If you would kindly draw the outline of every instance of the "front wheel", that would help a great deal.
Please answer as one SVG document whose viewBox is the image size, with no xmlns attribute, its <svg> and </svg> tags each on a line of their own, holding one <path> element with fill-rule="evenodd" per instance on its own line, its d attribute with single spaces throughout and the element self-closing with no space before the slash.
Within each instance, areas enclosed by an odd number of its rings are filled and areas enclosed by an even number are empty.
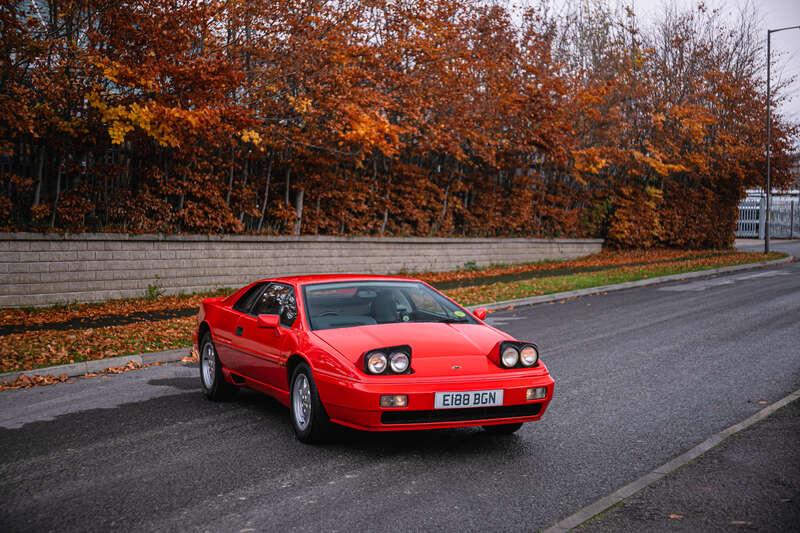
<svg viewBox="0 0 800 533">
<path fill-rule="evenodd" d="M 513 423 L 511 424 L 503 424 L 499 425 L 483 426 L 483 429 L 488 433 L 496 435 L 509 435 L 514 433 L 522 427 L 523 423 Z"/>
<path fill-rule="evenodd" d="M 215 401 L 220 401 L 231 398 L 237 391 L 237 388 L 226 381 L 222 373 L 222 367 L 213 342 L 208 332 L 203 337 L 201 343 L 200 366 L 200 371 L 201 383 L 204 393 L 208 399 Z"/>
<path fill-rule="evenodd" d="M 289 408 L 291 421 L 297 438 L 302 442 L 308 444 L 320 444 L 328 439 L 330 431 L 330 422 L 322 404 L 309 366 L 305 363 L 300 363 L 292 374 Z"/>
</svg>

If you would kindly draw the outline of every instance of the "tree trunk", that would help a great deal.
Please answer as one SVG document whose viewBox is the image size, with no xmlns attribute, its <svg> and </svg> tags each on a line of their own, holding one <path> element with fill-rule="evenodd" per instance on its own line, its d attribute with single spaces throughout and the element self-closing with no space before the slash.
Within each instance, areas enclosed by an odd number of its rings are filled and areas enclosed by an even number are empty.
<svg viewBox="0 0 800 533">
<path fill-rule="evenodd" d="M 249 159 L 246 159 L 244 163 L 243 174 L 242 191 L 243 197 L 245 191 L 249 175 Z M 240 222 L 243 222 L 244 214 L 244 209 L 240 210 L 239 219 Z"/>
<path fill-rule="evenodd" d="M 45 147 L 46 146 L 42 145 L 39 150 L 37 170 L 37 183 L 34 195 L 33 206 L 38 206 L 40 202 L 42 185 L 43 179 L 43 172 L 45 156 Z"/>
<path fill-rule="evenodd" d="M 177 211 L 179 214 L 183 211 L 185 199 L 185 193 L 181 193 L 180 197 L 179 198 L 179 203 Z M 182 229 L 182 224 L 180 216 L 177 220 L 177 231 L 180 233 Z"/>
<path fill-rule="evenodd" d="M 387 188 L 384 197 L 384 207 L 381 226 L 380 229 L 379 236 L 383 237 L 385 234 L 386 228 L 388 224 L 389 212 L 389 189 L 391 186 L 391 177 L 387 184 Z"/>
<path fill-rule="evenodd" d="M 60 159 L 59 158 L 58 164 L 57 179 L 56 186 L 56 190 L 53 208 L 51 215 L 50 227 L 53 228 L 55 223 L 56 213 L 60 196 L 61 188 L 62 166 Z"/>
<path fill-rule="evenodd" d="M 265 219 L 265 215 L 267 208 L 269 197 L 269 191 L 271 179 L 271 173 L 273 162 L 272 158 L 270 158 L 268 166 L 266 183 L 264 193 L 264 199 L 261 211 L 260 219 L 258 225 L 258 231 L 261 231 Z"/>
<path fill-rule="evenodd" d="M 227 191 L 226 198 L 226 203 L 230 206 L 230 200 L 232 192 L 232 188 L 234 176 L 234 148 L 231 144 L 230 153 L 230 159 L 229 178 Z"/>
<path fill-rule="evenodd" d="M 321 195 L 318 193 L 315 203 L 315 235 L 319 235 L 319 223 L 320 217 L 321 199 Z"/>
<path fill-rule="evenodd" d="M 287 168 L 285 178 L 285 205 L 288 206 L 290 205 L 290 176 L 291 170 L 288 166 Z"/>
<path fill-rule="evenodd" d="M 388 222 L 389 211 L 387 206 L 383 212 L 383 216 L 380 231 L 379 236 L 383 237 L 385 233 Z"/>
<path fill-rule="evenodd" d="M 447 212 L 449 200 L 449 195 L 452 182 L 452 178 L 448 183 L 445 190 L 445 195 L 442 207 L 435 223 L 431 229 L 431 236 L 435 235 L 440 228 L 443 222 Z"/>
<path fill-rule="evenodd" d="M 303 209 L 304 193 L 304 189 L 299 189 L 296 196 L 295 203 L 296 220 L 295 222 L 294 235 L 300 236 L 301 232 L 302 224 Z"/>
</svg>

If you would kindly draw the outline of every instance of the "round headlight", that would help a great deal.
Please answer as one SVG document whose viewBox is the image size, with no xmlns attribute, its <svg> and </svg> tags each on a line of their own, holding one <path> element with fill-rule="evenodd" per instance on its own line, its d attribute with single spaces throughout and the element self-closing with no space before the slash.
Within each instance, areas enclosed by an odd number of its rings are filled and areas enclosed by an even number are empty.
<svg viewBox="0 0 800 533">
<path fill-rule="evenodd" d="M 524 347 L 520 351 L 520 361 L 523 366 L 529 367 L 534 365 L 538 360 L 538 353 L 535 347 L 529 345 Z"/>
<path fill-rule="evenodd" d="M 517 363 L 519 359 L 519 352 L 514 346 L 508 346 L 502 351 L 501 358 L 503 365 L 509 368 L 513 368 Z"/>
<path fill-rule="evenodd" d="M 367 367 L 370 372 L 374 374 L 379 374 L 383 373 L 386 369 L 387 365 L 387 359 L 384 353 L 380 352 L 377 352 L 370 355 L 367 360 Z"/>
<path fill-rule="evenodd" d="M 389 364 L 393 372 L 398 373 L 403 373 L 408 369 L 409 365 L 409 359 L 408 355 L 404 352 L 395 352 L 390 354 L 389 359 Z"/>
</svg>

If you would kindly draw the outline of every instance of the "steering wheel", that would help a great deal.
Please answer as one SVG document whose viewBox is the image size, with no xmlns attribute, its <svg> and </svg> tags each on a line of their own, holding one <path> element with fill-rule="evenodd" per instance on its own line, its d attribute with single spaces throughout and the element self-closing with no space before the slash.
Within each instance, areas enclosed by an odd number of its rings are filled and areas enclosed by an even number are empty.
<svg viewBox="0 0 800 533">
<path fill-rule="evenodd" d="M 340 316 L 340 314 L 336 312 L 330 311 L 318 315 L 319 317 L 332 316 Z"/>
</svg>

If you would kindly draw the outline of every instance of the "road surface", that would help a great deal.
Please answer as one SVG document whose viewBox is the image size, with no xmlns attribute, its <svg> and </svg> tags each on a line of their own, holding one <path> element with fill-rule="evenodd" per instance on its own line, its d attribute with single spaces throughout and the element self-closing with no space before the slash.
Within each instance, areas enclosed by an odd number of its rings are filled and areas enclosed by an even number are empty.
<svg viewBox="0 0 800 533">
<path fill-rule="evenodd" d="M 800 520 L 800 448 L 797 443 L 800 432 L 800 400 L 795 400 L 754 425 L 735 435 L 695 460 L 626 499 L 621 503 L 591 519 L 578 528 L 578 533 L 627 532 L 708 532 L 744 530 L 751 531 L 780 532 L 797 531 Z"/>
<path fill-rule="evenodd" d="M 336 444 L 313 448 L 295 442 L 284 408 L 270 399 L 247 392 L 231 403 L 215 404 L 202 398 L 196 368 L 172 365 L 58 385 L 0 393 L 0 531 L 35 530 L 267 530 L 534 530 L 551 524 L 634 479 L 800 387 L 800 262 L 781 267 L 637 289 L 492 314 L 491 322 L 520 338 L 535 340 L 557 381 L 554 401 L 542 422 L 526 425 L 513 437 L 493 437 L 474 429 L 379 435 L 346 432 Z M 785 245 L 800 256 L 797 243 Z"/>
</svg>

